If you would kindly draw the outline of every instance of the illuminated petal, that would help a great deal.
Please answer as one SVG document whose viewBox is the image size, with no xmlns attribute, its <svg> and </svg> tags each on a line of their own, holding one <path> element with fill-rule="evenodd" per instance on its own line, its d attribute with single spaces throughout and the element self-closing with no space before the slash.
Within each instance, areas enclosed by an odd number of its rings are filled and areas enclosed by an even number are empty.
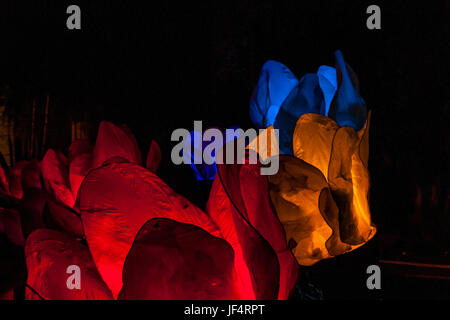
<svg viewBox="0 0 450 320">
<path fill-rule="evenodd" d="M 293 137 L 293 148 L 295 157 L 299 158 L 317 168 L 322 172 L 325 178 L 328 178 L 328 168 L 330 160 L 332 145 L 335 134 L 339 127 L 337 123 L 330 118 L 317 114 L 310 113 L 302 115 L 297 122 Z"/>
<path fill-rule="evenodd" d="M 46 190 L 53 199 L 71 208 L 72 208 L 75 202 L 71 189 L 70 190 L 69 171 L 67 165 L 65 165 L 60 156 L 53 150 L 49 149 L 46 153 L 44 157 L 41 162 L 41 172 L 44 183 L 44 186 Z"/>
<path fill-rule="evenodd" d="M 71 160 L 69 167 L 69 173 L 70 185 L 71 189 L 74 199 L 76 199 L 80 187 L 83 180 L 91 168 L 92 167 L 93 155 L 92 153 L 83 153 L 73 156 L 72 161 Z"/>
<path fill-rule="evenodd" d="M 0 192 L 6 195 L 10 195 L 10 191 L 9 182 L 6 175 L 5 171 L 1 166 L 0 169 Z"/>
<path fill-rule="evenodd" d="M 335 53 L 336 64 L 341 80 L 339 84 L 339 87 L 334 97 L 329 111 L 328 116 L 335 120 L 340 126 L 348 126 L 357 131 L 363 127 L 367 116 L 367 108 L 365 102 L 359 94 L 357 86 L 357 80 L 356 76 L 345 62 L 341 51 L 337 50 Z"/>
<path fill-rule="evenodd" d="M 203 161 L 203 151 L 211 142 L 203 140 L 202 136 L 202 132 L 196 131 L 190 131 L 190 146 L 189 146 L 181 151 L 186 150 L 186 154 L 183 153 L 184 163 L 188 163 L 191 168 L 194 172 L 195 176 L 198 181 L 207 180 L 213 180 L 216 174 L 217 170 L 216 163 L 208 164 Z M 211 156 L 215 156 L 214 154 Z"/>
<path fill-rule="evenodd" d="M 292 72 L 284 65 L 275 61 L 269 60 L 264 64 L 257 84 L 254 89 L 250 103 L 250 118 L 257 128 L 265 128 L 274 124 L 275 119 L 282 104 L 293 88 L 298 84 L 298 80 Z"/>
<path fill-rule="evenodd" d="M 368 201 L 368 195 L 370 184 L 369 172 L 367 168 L 368 150 L 368 135 L 370 116 L 366 125 L 358 134 L 353 129 L 348 127 L 343 127 L 338 130 L 335 136 L 330 160 L 329 175 L 329 183 L 339 208 L 341 225 L 340 226 L 341 240 L 354 246 L 362 245 L 375 235 L 376 229 L 371 223 L 370 212 Z"/>
<path fill-rule="evenodd" d="M 100 124 L 93 154 L 93 168 L 100 167 L 106 161 L 115 157 L 120 157 L 125 159 L 132 163 L 141 164 L 141 155 L 135 139 L 128 127 L 123 126 L 119 127 L 107 121 L 102 121 Z"/>
<path fill-rule="evenodd" d="M 279 288 L 279 267 L 276 254 L 269 244 L 251 225 L 239 212 L 230 199 L 221 182 L 218 174 L 214 180 L 207 205 L 207 211 L 222 234 L 224 239 L 233 247 L 235 257 L 234 262 L 237 277 L 236 281 L 236 285 L 239 292 L 239 298 L 244 300 L 261 299 L 277 299 Z"/>
<path fill-rule="evenodd" d="M 270 194 L 273 205 L 286 233 L 286 238 L 299 264 L 304 265 L 311 265 L 321 260 L 350 250 L 350 246 L 342 244 L 339 240 L 339 232 L 338 211 L 329 191 L 328 185 L 322 173 L 316 168 L 299 159 L 289 156 L 280 156 L 280 167 L 278 173 L 269 177 Z"/>
<path fill-rule="evenodd" d="M 303 114 L 310 113 L 324 114 L 325 110 L 325 103 L 322 91 L 319 85 L 318 76 L 315 74 L 306 74 L 302 78 L 297 86 L 292 89 L 287 98 L 283 102 L 274 124 L 274 127 L 280 130 L 279 137 L 279 141 L 280 149 L 282 154 L 293 154 L 293 136 L 297 121 Z"/>
<path fill-rule="evenodd" d="M 70 208 L 50 199 L 47 202 L 48 210 L 47 215 L 43 216 L 47 226 L 64 232 L 78 238 L 83 238 L 83 228 L 80 215 L 75 210 Z"/>
<path fill-rule="evenodd" d="M 259 156 L 262 161 L 266 161 L 268 158 L 279 155 L 278 139 L 276 139 L 276 135 L 273 126 L 270 126 L 262 131 L 254 140 L 250 142 L 246 148 L 247 149 L 257 152 Z"/>
<path fill-rule="evenodd" d="M 116 298 L 122 287 L 122 273 L 124 261 L 130 249 L 135 237 L 142 225 L 150 219 L 160 217 L 172 219 L 179 222 L 188 223 L 199 226 L 214 236 L 220 236 L 219 232 L 207 215 L 184 198 L 177 194 L 171 189 L 158 177 L 149 171 L 137 165 L 112 159 L 102 167 L 90 171 L 79 190 L 79 203 L 85 235 L 94 260 L 102 277 Z"/>
<path fill-rule="evenodd" d="M 248 222 L 270 245 L 275 252 L 280 266 L 278 299 L 287 299 L 297 280 L 298 274 L 298 265 L 288 247 L 284 230 L 276 214 L 272 209 L 269 198 L 269 191 L 267 178 L 260 173 L 261 166 L 257 164 L 244 164 L 242 165 L 220 165 L 219 169 L 221 181 L 228 196 L 239 214 L 236 218 L 240 217 Z"/>
<path fill-rule="evenodd" d="M 124 268 L 124 285 L 120 295 L 120 299 L 178 300 L 179 299 L 188 300 L 235 299 L 239 297 L 235 291 L 234 284 L 234 256 L 233 249 L 225 240 L 214 237 L 204 230 L 191 224 L 182 224 L 170 219 L 156 218 L 148 221 L 141 229 L 137 235 L 132 247 L 127 256 Z"/>
<path fill-rule="evenodd" d="M 125 124 L 123 124 L 118 127 L 122 130 L 122 131 L 126 133 L 132 146 L 133 152 L 133 157 L 137 158 L 136 159 L 136 163 L 140 165 L 142 164 L 142 159 L 140 150 L 136 139 L 133 133 L 129 127 Z M 134 160 L 130 160 L 130 162 L 134 163 Z"/>
<path fill-rule="evenodd" d="M 107 300 L 112 299 L 112 294 L 102 280 L 97 270 L 87 247 L 83 245 L 70 236 L 54 230 L 44 229 L 38 229 L 29 236 L 26 243 L 25 251 L 28 274 L 27 284 L 40 296 L 38 296 L 29 290 L 26 291 L 26 299 L 37 299 L 40 297 L 44 299 L 59 300 Z M 73 288 L 69 289 L 67 282 L 72 273 L 67 273 L 68 267 L 74 265 L 80 267 L 80 289 Z"/>
<path fill-rule="evenodd" d="M 155 174 L 161 161 L 161 152 L 160 148 L 158 144 L 155 140 L 152 140 L 149 151 L 147 157 L 146 164 L 146 168 L 152 172 Z"/>
<path fill-rule="evenodd" d="M 323 65 L 319 67 L 317 73 L 320 87 L 322 91 L 324 97 L 325 105 L 325 110 L 324 115 L 327 116 L 330 108 L 330 105 L 338 87 L 336 70 L 335 68 Z"/>
</svg>

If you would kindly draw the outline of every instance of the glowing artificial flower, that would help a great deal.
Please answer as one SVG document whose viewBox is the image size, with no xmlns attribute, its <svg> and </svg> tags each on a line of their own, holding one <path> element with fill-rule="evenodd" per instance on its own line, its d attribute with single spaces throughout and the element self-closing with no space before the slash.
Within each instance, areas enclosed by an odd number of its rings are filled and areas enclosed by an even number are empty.
<svg viewBox="0 0 450 320">
<path fill-rule="evenodd" d="M 367 110 L 364 102 L 358 93 L 356 76 L 345 63 L 341 54 L 338 50 L 335 55 L 337 64 L 336 81 L 339 85 L 336 93 L 331 101 L 328 117 L 321 112 L 312 112 L 305 108 L 304 99 L 292 100 L 289 110 L 299 110 L 289 113 L 290 120 L 284 123 L 289 128 L 280 128 L 281 132 L 292 132 L 291 138 L 283 140 L 291 143 L 292 155 L 280 155 L 278 173 L 268 177 L 269 182 L 270 196 L 279 218 L 284 227 L 288 244 L 300 265 L 311 265 L 322 259 L 329 258 L 352 250 L 364 244 L 374 236 L 376 229 L 371 222 L 368 195 L 370 182 L 368 167 L 369 142 L 368 138 L 370 119 L 370 115 L 366 118 Z M 328 101 L 333 88 L 333 78 L 327 78 L 330 85 L 323 81 L 321 87 L 329 87 L 324 91 Z M 291 130 L 293 114 L 301 114 L 295 121 L 295 127 Z M 314 95 L 318 92 L 313 90 L 303 95 Z M 280 146 L 283 141 L 280 133 Z M 259 151 L 254 146 L 252 150 Z M 322 77 L 319 71 L 319 79 Z"/>
<path fill-rule="evenodd" d="M 229 170 L 222 175 L 223 181 L 216 175 L 211 192 L 206 213 L 175 192 L 156 175 L 133 160 L 140 158 L 126 152 L 127 144 L 108 143 L 125 136 L 114 126 L 107 124 L 99 129 L 99 135 L 104 141 L 97 139 L 96 147 L 101 145 L 104 149 L 97 152 L 105 160 L 89 170 L 78 191 L 75 209 L 79 210 L 85 242 L 69 232 L 44 229 L 35 230 L 26 240 L 25 250 L 28 273 L 26 299 L 287 299 L 297 279 L 298 265 L 286 245 L 283 228 L 270 206 L 266 179 L 259 177 L 259 166 L 224 166 Z M 70 264 L 79 266 L 84 277 L 80 290 L 70 290 L 65 283 L 68 278 L 67 268 Z M 240 186 L 241 190 L 254 190 L 246 193 L 228 195 L 229 186 Z M 236 208 L 231 204 L 236 198 L 246 203 Z M 57 177 L 49 188 L 57 190 Z M 238 180 L 233 178 L 235 170 L 240 171 Z"/>
</svg>

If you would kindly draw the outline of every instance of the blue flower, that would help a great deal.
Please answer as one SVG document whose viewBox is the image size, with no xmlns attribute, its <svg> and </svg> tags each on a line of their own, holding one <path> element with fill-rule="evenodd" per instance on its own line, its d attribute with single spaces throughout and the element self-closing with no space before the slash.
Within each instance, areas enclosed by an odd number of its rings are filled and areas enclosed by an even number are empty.
<svg viewBox="0 0 450 320">
<path fill-rule="evenodd" d="M 320 66 L 316 74 L 306 74 L 299 81 L 296 77 L 286 66 L 279 62 L 270 60 L 264 64 L 257 84 L 253 92 L 250 102 L 250 117 L 256 128 L 266 128 L 271 125 L 280 130 L 279 140 L 281 154 L 292 154 L 292 138 L 297 120 L 305 113 L 315 113 L 331 117 L 341 126 L 349 126 L 357 130 L 363 127 L 367 114 L 367 110 L 363 99 L 359 95 L 356 83 L 356 76 L 345 62 L 339 50 L 334 53 L 338 70 L 329 66 Z M 338 75 L 341 75 L 341 81 L 338 83 Z"/>
</svg>

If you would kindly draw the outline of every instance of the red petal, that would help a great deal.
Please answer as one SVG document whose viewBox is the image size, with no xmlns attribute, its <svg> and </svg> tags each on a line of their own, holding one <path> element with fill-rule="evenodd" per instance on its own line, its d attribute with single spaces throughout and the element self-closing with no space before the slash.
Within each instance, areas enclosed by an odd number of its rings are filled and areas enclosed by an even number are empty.
<svg viewBox="0 0 450 320">
<path fill-rule="evenodd" d="M 7 195 L 10 195 L 10 189 L 8 180 L 6 176 L 5 170 L 1 167 L 0 168 L 0 192 Z"/>
<path fill-rule="evenodd" d="M 26 259 L 28 274 L 27 284 L 35 290 L 39 296 L 45 299 L 68 300 L 97 300 L 112 299 L 111 293 L 102 280 L 96 269 L 91 256 L 87 247 L 83 245 L 73 238 L 58 231 L 46 229 L 38 229 L 29 236 L 26 243 L 25 250 Z M 69 279 L 74 273 L 73 271 L 68 273 L 68 266 L 75 265 L 80 268 L 80 289 L 73 288 L 69 289 L 67 283 Z M 27 289 L 25 298 L 30 299 L 36 298 L 36 294 Z"/>
<path fill-rule="evenodd" d="M 44 157 L 41 162 L 41 171 L 44 184 L 46 190 L 52 198 L 61 203 L 71 208 L 73 207 L 75 201 L 70 189 L 69 174 L 67 166 L 63 162 L 58 154 L 54 150 L 50 149 L 46 153 Z"/>
<path fill-rule="evenodd" d="M 143 224 L 152 218 L 163 217 L 198 226 L 215 236 L 220 236 L 218 230 L 207 215 L 188 201 L 173 191 L 158 177 L 149 171 L 135 164 L 114 162 L 99 168 L 92 170 L 85 179 L 79 191 L 79 203 L 85 235 L 95 262 L 101 275 L 116 297 L 122 287 L 122 271 L 124 262 L 136 235 Z"/>
<path fill-rule="evenodd" d="M 222 174 L 227 181 L 228 173 L 223 171 L 230 165 L 225 166 L 219 165 L 219 170 L 214 180 L 207 206 L 207 210 L 209 214 L 222 233 L 224 238 L 233 247 L 235 255 L 235 267 L 239 280 L 237 284 L 240 292 L 240 299 L 277 299 L 279 288 L 280 270 L 276 254 L 271 246 L 251 224 L 246 211 L 239 212 L 237 208 L 246 208 L 243 203 L 235 203 L 233 200 L 242 201 L 242 196 L 235 197 L 226 192 L 228 191 L 241 193 L 239 184 L 227 185 L 226 191 L 221 181 Z"/>
<path fill-rule="evenodd" d="M 287 245 L 285 233 L 283 227 L 276 214 L 273 210 L 269 198 L 269 190 L 267 178 L 260 174 L 261 165 L 253 164 L 244 164 L 242 165 L 219 165 L 218 168 L 221 180 L 231 200 L 240 212 L 260 234 L 263 238 L 267 240 L 277 254 L 278 259 L 280 266 L 280 286 L 278 298 L 284 300 L 288 298 L 290 293 L 295 285 L 298 277 L 299 266 Z"/>
<path fill-rule="evenodd" d="M 135 155 L 136 153 L 137 160 L 137 164 L 141 164 L 142 162 L 141 154 L 138 144 L 134 135 L 131 130 L 126 124 L 123 124 L 118 127 L 127 134 L 128 137 L 133 146 L 134 150 Z"/>
<path fill-rule="evenodd" d="M 148 169 L 154 173 L 156 173 L 158 167 L 161 161 L 161 151 L 159 146 L 155 140 L 152 140 L 149 151 L 147 156 L 146 167 Z"/>
<path fill-rule="evenodd" d="M 76 199 L 80 187 L 83 180 L 88 173 L 92 166 L 93 157 L 92 153 L 82 153 L 84 154 L 79 154 L 75 156 L 70 164 L 69 173 L 70 185 L 71 189 L 74 199 Z"/>
<path fill-rule="evenodd" d="M 225 240 L 212 236 L 204 230 L 194 225 L 178 223 L 173 220 L 161 218 L 156 218 L 148 221 L 139 232 L 127 257 L 124 267 L 124 285 L 120 295 L 120 299 L 162 299 L 167 300 L 180 299 L 189 300 L 234 299 L 238 297 L 234 287 L 234 256 L 233 249 Z"/>
<path fill-rule="evenodd" d="M 47 201 L 48 209 L 48 215 L 45 220 L 47 225 L 52 228 L 54 228 L 69 234 L 75 237 L 79 238 L 83 237 L 83 228 L 80 215 L 74 210 L 56 202 L 50 199 Z"/>
<path fill-rule="evenodd" d="M 101 167 L 106 160 L 116 157 L 121 157 L 128 160 L 132 163 L 141 164 L 141 157 L 139 149 L 133 135 L 127 127 L 120 128 L 111 123 L 103 120 L 100 124 L 93 155 L 93 168 Z"/>
</svg>

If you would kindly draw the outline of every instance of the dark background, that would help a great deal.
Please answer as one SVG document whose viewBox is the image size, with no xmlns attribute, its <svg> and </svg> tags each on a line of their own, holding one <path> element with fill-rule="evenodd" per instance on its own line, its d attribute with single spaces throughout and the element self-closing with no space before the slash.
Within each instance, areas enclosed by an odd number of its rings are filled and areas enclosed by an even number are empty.
<svg viewBox="0 0 450 320">
<path fill-rule="evenodd" d="M 175 128 L 193 129 L 193 120 L 203 120 L 204 126 L 229 126 L 252 127 L 248 113 L 250 96 L 264 61 L 272 59 L 285 63 L 298 77 L 316 71 L 321 64 L 334 65 L 333 52 L 339 48 L 359 77 L 362 96 L 372 110 L 370 169 L 372 182 L 371 199 L 372 218 L 379 232 L 370 243 L 352 253 L 304 269 L 306 285 L 311 283 L 323 292 L 325 298 L 387 298 L 408 295 L 426 297 L 450 296 L 448 281 L 401 278 L 386 278 L 382 292 L 368 292 L 365 286 L 365 268 L 381 259 L 406 259 L 448 262 L 450 242 L 449 189 L 449 55 L 450 5 L 448 1 L 419 2 L 403 1 L 272 1 L 134 1 L 2 1 L 0 5 L 0 87 L 7 100 L 7 113 L 17 121 L 28 120 L 32 98 L 41 106 L 49 95 L 49 135 L 47 146 L 67 151 L 71 137 L 71 120 L 88 121 L 95 130 L 100 120 L 129 124 L 145 156 L 152 138 L 161 146 L 163 157 L 159 175 L 177 191 L 203 208 L 208 196 L 209 182 L 197 182 L 188 168 L 174 166 L 170 160 L 170 135 Z M 81 6 L 82 30 L 68 30 L 66 9 L 71 3 Z M 368 30 L 366 9 L 372 3 L 381 7 L 381 30 Z"/>
</svg>

